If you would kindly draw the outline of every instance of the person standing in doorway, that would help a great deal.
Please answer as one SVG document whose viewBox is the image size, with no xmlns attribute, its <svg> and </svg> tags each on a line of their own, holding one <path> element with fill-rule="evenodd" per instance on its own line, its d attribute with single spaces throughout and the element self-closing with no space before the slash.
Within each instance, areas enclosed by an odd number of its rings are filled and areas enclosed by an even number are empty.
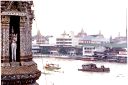
<svg viewBox="0 0 128 85">
<path fill-rule="evenodd" d="M 17 43 L 16 45 L 17 39 L 17 34 L 12 34 L 12 40 L 11 47 L 12 57 L 12 61 L 15 61 L 16 63 L 16 55 Z"/>
</svg>

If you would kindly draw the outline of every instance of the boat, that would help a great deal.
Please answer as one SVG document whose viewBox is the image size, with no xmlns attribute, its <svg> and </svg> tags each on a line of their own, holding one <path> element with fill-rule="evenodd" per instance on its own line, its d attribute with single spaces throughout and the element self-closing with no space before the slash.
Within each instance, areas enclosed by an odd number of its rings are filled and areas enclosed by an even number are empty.
<svg viewBox="0 0 128 85">
<path fill-rule="evenodd" d="M 45 67 L 45 69 L 50 70 L 57 70 L 61 69 L 59 66 L 59 64 L 46 64 Z"/>
<path fill-rule="evenodd" d="M 85 61 L 97 61 L 97 58 L 95 57 L 83 57 L 82 60 Z"/>
<path fill-rule="evenodd" d="M 111 70 L 109 68 L 105 68 L 103 64 L 101 67 L 97 67 L 96 64 L 91 63 L 89 64 L 84 64 L 82 65 L 82 69 L 78 69 L 78 71 L 82 71 L 93 72 L 109 72 Z"/>
</svg>

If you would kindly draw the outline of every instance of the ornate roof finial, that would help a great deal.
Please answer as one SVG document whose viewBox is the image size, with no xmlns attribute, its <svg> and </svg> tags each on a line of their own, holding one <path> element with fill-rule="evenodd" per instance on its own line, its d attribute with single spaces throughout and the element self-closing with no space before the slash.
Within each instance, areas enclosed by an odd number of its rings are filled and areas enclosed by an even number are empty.
<svg viewBox="0 0 128 85">
<path fill-rule="evenodd" d="M 41 35 L 40 30 L 38 30 L 37 33 L 37 35 Z"/>
<path fill-rule="evenodd" d="M 65 29 L 62 35 L 65 36 L 66 34 L 66 32 Z"/>
<path fill-rule="evenodd" d="M 83 27 L 81 30 L 81 33 L 84 33 Z"/>
<path fill-rule="evenodd" d="M 101 30 L 99 30 L 99 35 L 101 35 Z"/>
<path fill-rule="evenodd" d="M 118 37 L 120 37 L 120 31 L 118 34 Z"/>
</svg>

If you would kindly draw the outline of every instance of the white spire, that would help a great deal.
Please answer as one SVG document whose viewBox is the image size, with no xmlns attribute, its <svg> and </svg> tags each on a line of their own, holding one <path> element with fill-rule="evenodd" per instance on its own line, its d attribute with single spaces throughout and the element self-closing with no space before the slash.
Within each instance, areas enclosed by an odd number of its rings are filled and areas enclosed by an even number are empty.
<svg viewBox="0 0 128 85">
<path fill-rule="evenodd" d="M 81 32 L 82 33 L 84 33 L 84 29 L 82 27 Z"/>
<path fill-rule="evenodd" d="M 99 35 L 101 35 L 101 30 L 99 30 Z"/>
<path fill-rule="evenodd" d="M 120 37 L 120 31 L 118 34 L 118 37 Z"/>
</svg>

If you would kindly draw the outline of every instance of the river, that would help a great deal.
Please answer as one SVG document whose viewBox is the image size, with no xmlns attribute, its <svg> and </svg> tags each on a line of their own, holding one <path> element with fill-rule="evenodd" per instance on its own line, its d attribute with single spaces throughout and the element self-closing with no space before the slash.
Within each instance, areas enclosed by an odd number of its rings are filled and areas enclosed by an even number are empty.
<svg viewBox="0 0 128 85">
<path fill-rule="evenodd" d="M 42 73 L 39 79 L 37 81 L 38 84 L 41 85 L 127 85 L 128 75 L 128 68 L 127 64 L 112 63 L 102 62 L 87 61 L 75 60 L 71 60 L 70 58 L 70 60 L 51 58 L 36 58 L 32 59 L 37 63 L 38 68 Z M 81 68 L 81 65 L 85 63 L 93 63 L 97 64 L 97 67 L 101 67 L 99 66 L 104 65 L 105 67 L 109 67 L 110 68 L 110 72 L 108 73 L 100 73 L 90 72 L 86 72 L 78 71 L 78 68 Z M 52 63 L 59 64 L 59 65 L 61 68 L 62 69 L 58 72 L 51 71 L 47 71 L 43 69 L 43 65 L 47 64 L 45 63 Z M 45 74 L 42 72 L 47 72 L 47 74 Z"/>
</svg>

